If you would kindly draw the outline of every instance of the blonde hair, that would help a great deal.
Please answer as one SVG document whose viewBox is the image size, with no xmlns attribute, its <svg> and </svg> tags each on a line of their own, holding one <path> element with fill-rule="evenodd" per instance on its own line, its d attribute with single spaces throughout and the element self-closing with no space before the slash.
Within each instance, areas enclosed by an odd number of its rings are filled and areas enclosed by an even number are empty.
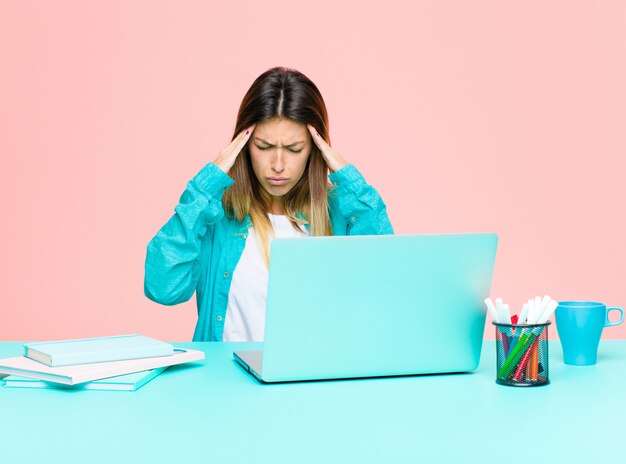
<svg viewBox="0 0 626 464">
<path fill-rule="evenodd" d="M 242 100 L 237 117 L 237 121 L 232 140 L 245 128 L 257 123 L 276 118 L 285 118 L 301 124 L 311 124 L 330 146 L 326 106 L 320 92 L 312 81 L 298 71 L 282 67 L 275 67 L 261 74 L 254 82 Z M 301 230 L 300 225 L 309 224 L 309 232 L 311 236 L 326 236 L 333 235 L 328 206 L 328 191 L 334 187 L 328 182 L 328 167 L 317 145 L 312 140 L 312 147 L 303 175 L 294 187 L 282 197 L 284 212 L 296 230 Z M 253 170 L 247 144 L 242 150 L 228 174 L 236 182 L 225 192 L 222 200 L 225 212 L 228 216 L 241 222 L 249 214 L 262 251 L 265 264 L 269 269 L 271 240 L 275 237 L 268 213 L 271 206 L 271 197 L 261 186 Z"/>
</svg>

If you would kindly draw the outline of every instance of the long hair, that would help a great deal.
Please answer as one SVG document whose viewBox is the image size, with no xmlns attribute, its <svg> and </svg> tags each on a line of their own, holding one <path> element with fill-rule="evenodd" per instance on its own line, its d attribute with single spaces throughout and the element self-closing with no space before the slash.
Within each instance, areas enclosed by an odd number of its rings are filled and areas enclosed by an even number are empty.
<svg viewBox="0 0 626 464">
<path fill-rule="evenodd" d="M 327 110 L 321 94 L 315 84 L 298 70 L 282 67 L 274 67 L 261 74 L 253 83 L 245 95 L 238 111 L 236 125 L 231 141 L 244 129 L 254 124 L 275 118 L 284 118 L 299 123 L 312 125 L 326 142 L 330 145 Z M 333 235 L 328 209 L 328 190 L 333 187 L 328 181 L 328 167 L 317 145 L 312 141 L 312 146 L 303 175 L 299 181 L 283 198 L 283 210 L 296 230 L 301 230 L 299 224 L 309 223 L 310 236 L 324 236 Z M 271 205 L 271 196 L 262 188 L 253 170 L 247 143 L 227 174 L 236 182 L 224 194 L 222 202 L 225 212 L 229 217 L 242 221 L 249 213 L 266 264 L 269 268 L 269 252 L 270 242 L 273 237 L 273 229 L 268 215 Z"/>
</svg>

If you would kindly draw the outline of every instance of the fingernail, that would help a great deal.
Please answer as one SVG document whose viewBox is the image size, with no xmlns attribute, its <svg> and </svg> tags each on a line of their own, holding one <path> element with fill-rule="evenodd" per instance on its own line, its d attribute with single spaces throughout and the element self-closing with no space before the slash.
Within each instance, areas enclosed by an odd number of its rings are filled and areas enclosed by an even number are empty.
<svg viewBox="0 0 626 464">
<path fill-rule="evenodd" d="M 247 135 L 249 132 L 249 130 L 247 130 L 245 134 Z"/>
</svg>

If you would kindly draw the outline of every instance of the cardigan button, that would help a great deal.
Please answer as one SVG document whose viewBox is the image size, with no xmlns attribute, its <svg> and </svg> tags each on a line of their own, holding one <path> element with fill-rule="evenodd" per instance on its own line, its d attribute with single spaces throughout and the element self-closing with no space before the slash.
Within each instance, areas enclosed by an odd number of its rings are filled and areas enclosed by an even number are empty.
<svg viewBox="0 0 626 464">
<path fill-rule="evenodd" d="M 225 272 L 223 273 L 225 274 L 223 274 L 225 278 L 228 278 L 229 274 L 227 271 Z"/>
<path fill-rule="evenodd" d="M 246 239 L 247 235 L 245 234 L 241 234 L 241 238 Z"/>
<path fill-rule="evenodd" d="M 218 315 L 216 319 L 217 319 L 218 322 L 221 322 L 222 320 L 222 316 L 220 316 Z"/>
<path fill-rule="evenodd" d="M 357 221 L 357 217 L 353 217 L 351 218 L 352 222 L 356 222 Z"/>
</svg>

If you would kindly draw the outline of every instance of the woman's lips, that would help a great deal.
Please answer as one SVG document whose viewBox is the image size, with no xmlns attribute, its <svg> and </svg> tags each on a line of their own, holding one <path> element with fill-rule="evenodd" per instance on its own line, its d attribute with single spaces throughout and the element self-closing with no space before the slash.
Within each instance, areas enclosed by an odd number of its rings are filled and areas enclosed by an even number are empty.
<svg viewBox="0 0 626 464">
<path fill-rule="evenodd" d="M 268 182 L 273 185 L 282 185 L 286 184 L 289 180 L 290 179 L 279 179 L 267 178 Z"/>
</svg>

